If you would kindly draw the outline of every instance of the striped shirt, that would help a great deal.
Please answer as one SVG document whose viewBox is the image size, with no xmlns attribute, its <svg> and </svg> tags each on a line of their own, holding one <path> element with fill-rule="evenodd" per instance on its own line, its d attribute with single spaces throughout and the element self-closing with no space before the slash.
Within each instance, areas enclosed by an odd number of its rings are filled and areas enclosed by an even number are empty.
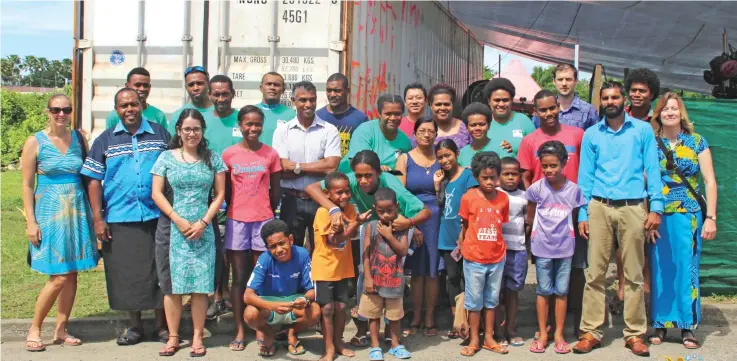
<svg viewBox="0 0 737 361">
<path fill-rule="evenodd" d="M 509 196 L 509 222 L 502 225 L 502 234 L 507 246 L 507 250 L 521 251 L 526 249 L 525 242 L 525 231 L 524 227 L 526 214 L 527 201 L 525 197 L 525 191 L 520 189 L 513 191 L 507 191 L 497 186 L 497 190 L 504 192 Z"/>
</svg>

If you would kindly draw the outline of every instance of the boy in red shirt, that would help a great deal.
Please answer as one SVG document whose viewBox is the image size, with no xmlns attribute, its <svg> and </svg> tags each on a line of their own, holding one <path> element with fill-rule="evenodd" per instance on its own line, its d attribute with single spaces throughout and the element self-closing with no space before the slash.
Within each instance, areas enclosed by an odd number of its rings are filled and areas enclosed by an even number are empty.
<svg viewBox="0 0 737 361">
<path fill-rule="evenodd" d="M 462 228 L 458 243 L 464 259 L 463 269 L 465 282 L 464 308 L 468 311 L 471 331 L 469 344 L 460 351 L 463 356 L 473 356 L 479 349 L 479 331 L 482 309 L 486 309 L 484 313 L 485 339 L 482 348 L 501 354 L 508 354 L 507 348 L 493 339 L 494 309 L 498 304 L 506 253 L 506 244 L 502 235 L 502 224 L 509 222 L 509 198 L 505 193 L 495 190 L 501 171 L 500 157 L 495 152 L 479 152 L 473 158 L 471 164 L 472 173 L 479 184 L 478 188 L 471 189 L 462 197 L 459 214 L 462 220 Z"/>
</svg>

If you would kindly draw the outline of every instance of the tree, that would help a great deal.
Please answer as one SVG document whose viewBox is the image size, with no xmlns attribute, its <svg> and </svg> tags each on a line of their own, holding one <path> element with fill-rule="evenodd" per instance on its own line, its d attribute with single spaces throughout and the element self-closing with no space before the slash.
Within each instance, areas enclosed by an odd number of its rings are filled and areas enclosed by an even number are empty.
<svg viewBox="0 0 737 361">
<path fill-rule="evenodd" d="M 58 88 L 63 87 L 68 79 L 71 79 L 72 67 L 72 63 L 70 59 L 56 60 L 49 60 L 43 57 L 27 56 L 22 59 L 16 55 L 10 55 L 2 59 L 2 77 L 3 84 L 8 84 L 43 87 L 53 87 Z"/>
<path fill-rule="evenodd" d="M 555 67 L 553 66 L 544 67 L 540 66 L 534 66 L 531 76 L 540 87 L 548 90 L 555 91 L 554 81 L 554 77 L 553 73 Z"/>
<path fill-rule="evenodd" d="M 493 70 L 486 65 L 484 65 L 483 70 L 483 78 L 484 80 L 488 80 L 494 77 L 497 73 L 495 70 Z"/>
</svg>

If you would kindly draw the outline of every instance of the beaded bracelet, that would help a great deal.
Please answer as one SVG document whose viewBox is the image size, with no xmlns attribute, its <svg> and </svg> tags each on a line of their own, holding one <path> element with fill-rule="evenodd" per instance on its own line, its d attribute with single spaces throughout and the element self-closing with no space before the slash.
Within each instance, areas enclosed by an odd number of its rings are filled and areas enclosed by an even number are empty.
<svg viewBox="0 0 737 361">
<path fill-rule="evenodd" d="M 341 212 L 341 209 L 338 207 L 332 207 L 329 211 L 329 215 L 331 216 L 339 212 Z"/>
</svg>

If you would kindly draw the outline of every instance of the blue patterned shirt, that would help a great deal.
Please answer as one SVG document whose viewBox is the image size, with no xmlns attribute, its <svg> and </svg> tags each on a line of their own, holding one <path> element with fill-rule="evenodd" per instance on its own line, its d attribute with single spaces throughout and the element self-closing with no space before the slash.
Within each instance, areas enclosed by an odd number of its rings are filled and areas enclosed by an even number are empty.
<svg viewBox="0 0 737 361">
<path fill-rule="evenodd" d="M 577 95 L 575 95 L 573 101 L 568 109 L 559 111 L 559 123 L 580 128 L 585 130 L 597 123 L 600 119 L 596 110 L 592 105 L 583 100 Z M 532 119 L 535 128 L 540 128 L 540 118 L 535 114 Z"/>
<path fill-rule="evenodd" d="M 673 158 L 677 166 L 690 184 L 701 195 L 699 183 L 700 169 L 698 156 L 710 147 L 707 142 L 701 135 L 694 133 L 690 134 L 680 133 L 675 148 L 672 148 L 667 138 L 661 138 L 668 151 L 673 151 Z M 665 197 L 665 213 L 675 213 L 698 212 L 702 211 L 695 197 L 684 184 L 682 180 L 675 171 L 667 169 L 667 157 L 659 147 L 658 154 L 663 185 L 663 193 Z"/>
<path fill-rule="evenodd" d="M 84 163 L 81 174 L 94 179 L 103 181 L 103 197 L 106 222 L 111 223 L 134 222 L 141 222 L 154 219 L 159 217 L 159 210 L 151 198 L 152 178 L 151 169 L 161 153 L 166 150 L 170 137 L 166 129 L 158 124 L 143 120 L 136 134 L 130 134 L 120 121 L 117 126 L 106 130 L 96 138 Z"/>
</svg>

